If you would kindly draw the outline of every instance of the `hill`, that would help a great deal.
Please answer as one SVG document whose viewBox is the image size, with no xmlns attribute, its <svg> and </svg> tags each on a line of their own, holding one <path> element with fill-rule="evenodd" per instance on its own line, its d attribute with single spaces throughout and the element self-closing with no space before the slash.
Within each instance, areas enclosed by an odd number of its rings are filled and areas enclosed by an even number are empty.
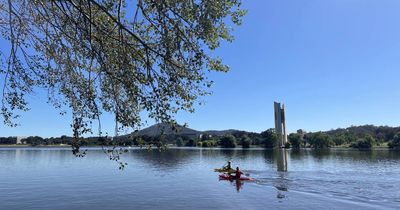
<svg viewBox="0 0 400 210">
<path fill-rule="evenodd" d="M 177 127 L 177 131 L 173 129 L 171 125 L 167 123 L 159 123 L 154 125 L 153 125 L 133 133 L 134 135 L 143 136 L 158 136 L 162 134 L 167 135 L 200 135 L 201 133 L 202 132 L 192 129 L 179 125 Z"/>
<path fill-rule="evenodd" d="M 387 141 L 393 139 L 394 135 L 399 132 L 400 132 L 400 127 L 379 126 L 371 125 L 363 125 L 359 126 L 353 126 L 346 128 L 340 128 L 328 131 L 322 132 L 332 136 L 336 136 L 343 135 L 347 133 L 351 133 L 359 137 L 361 137 L 367 135 L 373 136 L 374 138 L 381 139 Z"/>
<path fill-rule="evenodd" d="M 133 133 L 132 132 L 133 135 L 142 136 L 158 136 L 162 134 L 167 135 L 173 135 L 194 136 L 198 136 L 201 134 L 205 134 L 215 136 L 222 136 L 228 134 L 232 134 L 241 131 L 233 129 L 223 130 L 214 130 L 200 131 L 179 125 L 178 126 L 178 131 L 176 131 L 172 128 L 170 124 L 166 123 L 159 123 L 154 125 L 153 125 Z"/>
</svg>

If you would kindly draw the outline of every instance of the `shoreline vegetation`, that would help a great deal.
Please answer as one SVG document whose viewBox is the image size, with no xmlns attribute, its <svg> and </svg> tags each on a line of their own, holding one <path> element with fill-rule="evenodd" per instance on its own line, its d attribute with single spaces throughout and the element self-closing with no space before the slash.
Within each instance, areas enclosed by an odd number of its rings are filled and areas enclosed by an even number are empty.
<svg viewBox="0 0 400 210">
<path fill-rule="evenodd" d="M 238 147 L 247 148 L 274 148 L 278 147 L 278 139 L 273 128 L 259 133 L 235 130 L 215 131 L 206 131 L 202 132 L 182 127 L 176 132 L 168 131 L 168 125 L 162 124 L 157 124 L 136 132 L 126 135 L 115 137 L 92 137 L 80 138 L 78 142 L 80 146 L 85 147 L 107 146 L 140 147 L 150 147 L 154 146 L 159 147 L 169 146 L 184 147 L 225 148 L 234 148 Z M 355 126 L 343 129 L 342 128 L 323 132 L 307 132 L 301 129 L 294 133 L 289 134 L 285 148 L 291 148 L 295 149 L 306 148 L 318 149 L 337 148 L 370 149 L 380 149 L 384 148 L 395 149 L 400 149 L 400 127 L 377 126 L 369 125 Z M 0 147 L 70 147 L 74 139 L 66 135 L 59 137 L 43 138 L 38 136 L 22 137 L 0 137 Z"/>
<path fill-rule="evenodd" d="M 39 145 L 35 146 L 28 144 L 0 144 L 0 148 L 69 148 L 72 146 L 70 145 L 63 144 L 45 145 Z M 230 148 L 226 148 L 219 146 L 212 147 L 188 146 L 178 146 L 173 144 L 169 144 L 164 148 L 194 148 L 205 149 L 209 148 L 210 149 L 267 149 L 267 150 L 271 149 L 275 149 L 278 147 L 274 148 L 268 148 L 260 146 L 253 146 L 246 148 L 240 147 Z M 333 150 L 337 149 L 342 150 L 342 149 L 347 150 L 400 150 L 400 148 L 391 148 L 387 146 L 376 146 L 369 148 L 364 149 L 360 148 L 356 148 L 343 146 L 335 146 L 333 147 L 325 148 L 321 148 L 321 150 L 328 149 L 333 149 Z M 309 147 L 303 148 L 295 148 L 290 147 L 285 149 L 299 150 L 316 149 L 314 148 Z M 101 148 L 101 145 L 85 145 L 87 146 L 83 146 L 83 148 Z M 146 148 L 136 145 L 132 145 L 134 146 L 127 146 L 130 148 L 141 148 L 145 149 Z"/>
</svg>

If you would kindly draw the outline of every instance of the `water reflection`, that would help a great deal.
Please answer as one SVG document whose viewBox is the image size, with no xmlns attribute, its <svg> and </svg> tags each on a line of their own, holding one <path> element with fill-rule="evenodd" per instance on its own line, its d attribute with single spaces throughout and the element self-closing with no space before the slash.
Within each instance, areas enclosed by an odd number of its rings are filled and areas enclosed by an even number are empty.
<svg viewBox="0 0 400 210">
<path fill-rule="evenodd" d="M 276 151 L 277 167 L 277 171 L 280 172 L 287 172 L 287 150 L 283 148 L 282 149 L 278 149 L 277 153 Z"/>
<path fill-rule="evenodd" d="M 219 178 L 220 181 L 226 181 L 230 182 L 232 186 L 234 186 L 237 192 L 239 193 L 242 188 L 243 190 L 243 186 L 245 181 L 237 179 L 230 179 L 232 180 L 223 179 Z"/>
<path fill-rule="evenodd" d="M 148 150 L 146 149 L 137 149 L 129 151 L 127 161 L 133 160 L 140 161 L 149 168 L 152 168 L 163 171 L 172 171 L 177 169 L 183 165 L 190 161 L 197 156 L 199 151 L 195 152 L 183 149 L 169 149 L 161 151 L 157 149 Z"/>
<path fill-rule="evenodd" d="M 274 164 L 274 155 L 273 150 L 265 150 L 263 155 L 265 163 L 268 165 L 273 166 Z"/>
<path fill-rule="evenodd" d="M 69 149 L 21 149 L 0 149 L 0 191 L 4 192 L 0 197 L 0 209 L 23 209 L 28 206 L 32 209 L 126 209 L 130 208 L 141 209 L 159 209 L 167 207 L 171 209 L 228 209 L 262 209 L 267 206 L 272 209 L 334 209 L 398 209 L 400 194 L 400 152 L 383 150 L 363 151 L 331 149 L 330 151 L 298 150 L 263 150 L 259 149 L 247 150 L 191 149 L 169 149 L 163 152 L 132 149 L 121 158 L 130 164 L 124 171 L 118 171 L 113 162 L 109 161 L 100 149 L 91 149 L 84 158 L 75 158 Z M 234 166 L 239 166 L 258 181 L 218 181 L 218 175 L 213 170 L 232 158 Z"/>
<path fill-rule="evenodd" d="M 307 152 L 313 156 L 315 161 L 320 162 L 321 162 L 327 157 L 331 156 L 332 154 L 331 150 L 329 149 L 314 149 L 310 151 L 307 150 Z"/>
<path fill-rule="evenodd" d="M 288 182 L 287 178 L 288 164 L 288 152 L 286 149 L 282 148 L 275 151 L 274 150 L 274 155 L 276 159 L 278 176 L 274 184 L 274 187 L 278 190 L 277 193 L 277 197 L 278 199 L 282 199 L 286 197 L 285 193 L 283 193 L 288 191 Z"/>
<path fill-rule="evenodd" d="M 313 157 L 313 161 L 317 162 L 322 164 L 325 161 L 329 161 L 333 159 L 353 161 L 369 162 L 371 163 L 378 162 L 384 160 L 400 159 L 400 152 L 396 151 L 384 149 L 380 150 L 379 149 L 375 150 L 363 150 L 345 149 L 339 148 L 341 149 L 310 149 L 296 150 L 292 150 L 290 154 L 292 159 L 299 160 L 303 159 L 306 157 Z"/>
<path fill-rule="evenodd" d="M 294 160 L 301 160 L 303 158 L 304 154 L 304 150 L 298 149 L 291 149 L 290 152 L 290 158 Z"/>
<path fill-rule="evenodd" d="M 237 151 L 235 150 L 227 149 L 224 149 L 220 150 L 220 151 L 225 158 L 227 160 L 231 160 L 235 158 Z"/>
</svg>

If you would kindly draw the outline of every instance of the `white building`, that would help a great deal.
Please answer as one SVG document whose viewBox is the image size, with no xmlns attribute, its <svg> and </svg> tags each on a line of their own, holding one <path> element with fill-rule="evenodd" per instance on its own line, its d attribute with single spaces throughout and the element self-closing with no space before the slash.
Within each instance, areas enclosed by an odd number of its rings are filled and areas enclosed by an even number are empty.
<svg viewBox="0 0 400 210">
<path fill-rule="evenodd" d="M 16 139 L 16 144 L 26 144 L 26 141 L 22 141 L 28 137 L 22 136 L 17 136 Z"/>
</svg>

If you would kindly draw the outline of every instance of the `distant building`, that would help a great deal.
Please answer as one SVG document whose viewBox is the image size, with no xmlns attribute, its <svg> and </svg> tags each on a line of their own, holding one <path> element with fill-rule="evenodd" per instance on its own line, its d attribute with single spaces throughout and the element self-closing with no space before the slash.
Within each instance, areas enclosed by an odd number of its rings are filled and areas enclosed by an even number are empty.
<svg viewBox="0 0 400 210">
<path fill-rule="evenodd" d="M 302 129 L 298 129 L 297 132 L 297 134 L 303 135 L 306 134 L 306 131 Z"/>
<path fill-rule="evenodd" d="M 201 133 L 200 135 L 199 133 L 198 139 L 203 140 L 208 140 L 212 138 L 213 136 L 209 134 L 205 133 Z"/>
<path fill-rule="evenodd" d="M 274 102 L 275 121 L 275 130 L 278 138 L 278 142 L 280 147 L 284 147 L 288 140 L 287 137 L 286 124 L 285 109 L 284 104 L 281 105 L 280 103 L 276 102 Z"/>
<path fill-rule="evenodd" d="M 307 132 L 306 131 L 302 129 L 298 129 L 297 132 L 297 134 L 299 134 L 303 143 L 302 147 L 303 145 L 303 147 L 307 147 L 307 143 L 305 139 L 305 136 Z"/>
<path fill-rule="evenodd" d="M 26 144 L 26 141 L 23 141 L 27 138 L 24 136 L 17 136 L 16 139 L 16 144 Z"/>
</svg>

